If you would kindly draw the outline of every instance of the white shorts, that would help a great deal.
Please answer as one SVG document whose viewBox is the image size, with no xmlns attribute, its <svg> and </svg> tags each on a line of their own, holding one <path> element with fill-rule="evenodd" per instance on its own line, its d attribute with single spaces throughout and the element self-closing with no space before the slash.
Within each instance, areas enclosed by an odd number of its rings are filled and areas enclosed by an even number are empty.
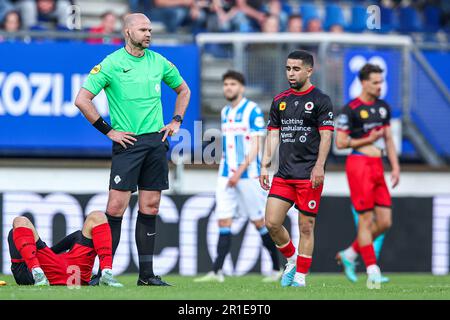
<svg viewBox="0 0 450 320">
<path fill-rule="evenodd" d="M 266 201 L 268 192 L 261 188 L 258 178 L 246 178 L 240 179 L 235 187 L 227 187 L 227 185 L 229 178 L 220 176 L 218 179 L 218 183 L 216 191 L 216 214 L 219 219 L 224 219 L 242 216 L 246 217 L 252 221 L 259 220 L 264 218 Z"/>
</svg>

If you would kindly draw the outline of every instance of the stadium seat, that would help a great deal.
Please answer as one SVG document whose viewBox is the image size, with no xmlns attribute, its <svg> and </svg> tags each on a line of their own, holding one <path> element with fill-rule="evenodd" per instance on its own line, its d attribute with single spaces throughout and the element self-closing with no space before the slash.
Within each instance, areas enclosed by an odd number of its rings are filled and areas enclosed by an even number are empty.
<svg viewBox="0 0 450 320">
<path fill-rule="evenodd" d="M 329 4 L 326 6 L 325 15 L 325 30 L 329 30 L 331 26 L 335 25 L 339 25 L 343 27 L 344 28 L 346 27 L 346 23 L 343 12 L 342 8 L 339 5 L 335 4 Z"/>
<path fill-rule="evenodd" d="M 352 13 L 351 22 L 347 28 L 348 31 L 353 32 L 360 32 L 365 31 L 367 27 L 366 23 L 367 19 L 367 15 L 366 8 L 360 5 L 356 5 L 352 7 L 351 12 Z"/>
<path fill-rule="evenodd" d="M 381 18 L 381 29 L 377 31 L 383 33 L 387 33 L 398 30 L 398 19 L 396 11 L 390 8 L 386 7 L 382 7 L 380 8 Z"/>
<path fill-rule="evenodd" d="M 422 30 L 422 22 L 419 14 L 413 7 L 409 6 L 408 7 L 404 7 L 399 9 L 399 31 L 403 33 L 405 33 L 418 32 Z"/>
<path fill-rule="evenodd" d="M 293 13 L 293 9 L 290 3 L 286 1 L 282 1 L 282 11 L 286 13 L 289 16 Z"/>
<path fill-rule="evenodd" d="M 427 32 L 433 32 L 431 33 L 438 32 L 441 28 L 440 24 L 440 20 L 441 12 L 439 8 L 435 6 L 426 6 L 423 12 L 424 14 L 425 26 L 424 30 Z"/>
</svg>

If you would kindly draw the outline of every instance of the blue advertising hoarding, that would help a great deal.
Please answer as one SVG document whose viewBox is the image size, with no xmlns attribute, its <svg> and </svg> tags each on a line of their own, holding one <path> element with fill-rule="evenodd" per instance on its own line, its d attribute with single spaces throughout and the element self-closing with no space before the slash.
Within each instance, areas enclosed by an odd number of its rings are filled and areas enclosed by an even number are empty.
<svg viewBox="0 0 450 320">
<path fill-rule="evenodd" d="M 111 141 L 92 127 L 89 123 L 74 105 L 75 98 L 89 71 L 109 54 L 120 48 L 120 46 L 108 45 L 93 45 L 82 43 L 0 43 L 0 155 L 77 156 L 108 156 L 111 152 Z M 193 133 L 195 120 L 199 120 L 199 53 L 196 45 L 180 45 L 178 46 L 156 46 L 149 48 L 164 56 L 176 65 L 191 90 L 191 100 L 182 127 Z M 170 122 L 175 107 L 176 93 L 163 83 L 162 88 L 162 102 L 165 123 Z M 99 112 L 105 119 L 109 120 L 106 96 L 103 91 L 93 100 Z"/>
</svg>

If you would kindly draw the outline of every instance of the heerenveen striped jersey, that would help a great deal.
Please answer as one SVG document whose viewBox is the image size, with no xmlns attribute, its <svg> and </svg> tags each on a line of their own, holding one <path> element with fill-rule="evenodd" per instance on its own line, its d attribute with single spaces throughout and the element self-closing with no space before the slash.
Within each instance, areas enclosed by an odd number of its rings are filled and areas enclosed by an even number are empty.
<svg viewBox="0 0 450 320">
<path fill-rule="evenodd" d="M 265 135 L 265 123 L 262 111 L 256 103 L 245 98 L 243 98 L 236 107 L 226 106 L 222 109 L 221 116 L 222 144 L 223 143 L 222 155 L 219 172 L 219 176 L 231 177 L 238 168 L 244 161 L 246 156 L 250 150 L 250 145 L 251 137 L 255 135 L 261 136 Z M 259 176 L 260 172 L 260 154 L 250 165 L 242 175 L 241 178 L 255 178 Z"/>
</svg>

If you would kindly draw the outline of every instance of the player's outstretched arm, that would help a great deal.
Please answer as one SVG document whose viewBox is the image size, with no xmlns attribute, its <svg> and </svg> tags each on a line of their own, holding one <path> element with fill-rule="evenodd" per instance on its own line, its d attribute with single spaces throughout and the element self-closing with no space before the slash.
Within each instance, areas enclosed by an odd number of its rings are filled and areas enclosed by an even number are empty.
<svg viewBox="0 0 450 320">
<path fill-rule="evenodd" d="M 391 173 L 391 179 L 392 187 L 394 188 L 398 185 L 400 178 L 400 167 L 398 157 L 396 151 L 395 145 L 393 140 L 392 131 L 390 127 L 389 126 L 385 128 L 384 134 L 385 142 L 386 146 L 387 156 L 391 165 L 392 170 Z"/>
<path fill-rule="evenodd" d="M 320 140 L 318 157 L 315 165 L 311 173 L 311 180 L 313 189 L 319 187 L 324 181 L 324 169 L 331 145 L 332 138 L 333 132 L 329 130 L 321 130 L 320 133 L 321 140 Z"/>
<path fill-rule="evenodd" d="M 265 190 L 269 190 L 270 187 L 269 182 L 269 177 L 268 170 L 271 164 L 272 159 L 275 152 L 279 144 L 279 130 L 269 130 L 266 138 L 261 167 L 260 183 L 261 187 Z"/>
</svg>

